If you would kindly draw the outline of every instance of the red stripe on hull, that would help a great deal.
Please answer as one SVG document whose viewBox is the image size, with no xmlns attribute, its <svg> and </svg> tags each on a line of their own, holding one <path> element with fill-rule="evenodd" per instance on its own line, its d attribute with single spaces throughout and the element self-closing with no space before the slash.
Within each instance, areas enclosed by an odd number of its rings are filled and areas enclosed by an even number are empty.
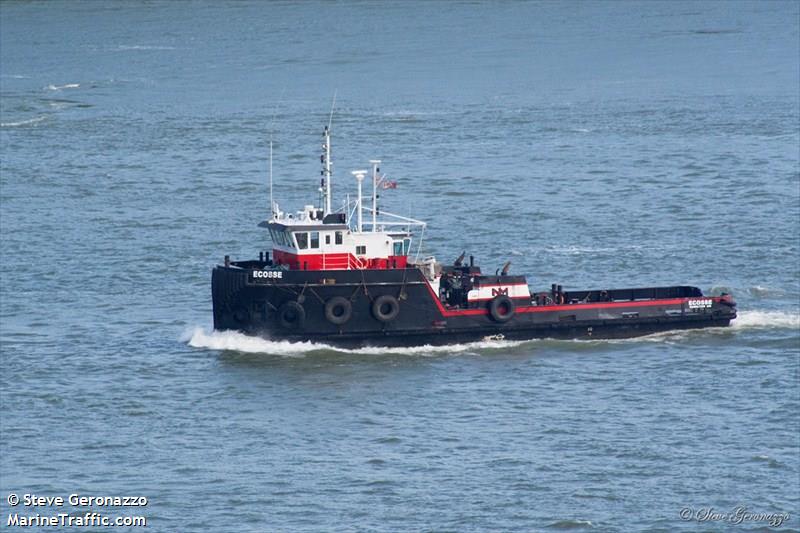
<svg viewBox="0 0 800 533">
<path fill-rule="evenodd" d="M 477 298 L 469 299 L 468 301 L 469 303 L 489 301 L 495 298 L 493 297 L 489 297 L 485 298 Z M 521 299 L 526 301 L 530 301 L 530 296 L 508 296 L 513 300 L 517 300 Z"/>
</svg>

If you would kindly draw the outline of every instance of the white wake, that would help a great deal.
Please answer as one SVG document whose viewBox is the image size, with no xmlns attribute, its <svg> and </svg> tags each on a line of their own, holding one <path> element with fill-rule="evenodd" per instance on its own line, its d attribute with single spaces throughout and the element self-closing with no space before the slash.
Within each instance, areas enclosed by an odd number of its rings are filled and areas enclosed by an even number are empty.
<svg viewBox="0 0 800 533">
<path fill-rule="evenodd" d="M 439 346 L 426 345 L 406 347 L 367 347 L 352 349 L 347 349 L 310 341 L 296 342 L 273 340 L 247 335 L 234 331 L 223 331 L 209 330 L 199 326 L 188 329 L 181 337 L 181 341 L 196 348 L 277 355 L 286 357 L 303 356 L 309 353 L 323 351 L 347 354 L 399 354 L 425 356 L 448 354 L 471 353 L 486 350 L 506 350 L 531 341 L 516 341 L 489 339 L 473 342 Z M 777 311 L 745 310 L 739 312 L 738 318 L 732 321 L 731 330 L 773 329 L 782 328 L 800 329 L 800 314 Z M 587 339 L 571 341 L 565 340 L 556 342 L 563 343 L 613 343 L 650 342 L 697 334 L 703 331 L 725 331 L 726 328 L 713 328 L 709 330 L 672 330 L 645 336 L 626 339 Z M 540 338 L 539 342 L 549 340 Z"/>
<path fill-rule="evenodd" d="M 743 310 L 738 312 L 738 316 L 731 324 L 733 329 L 758 329 L 787 328 L 800 329 L 800 313 L 791 313 L 780 311 Z"/>
<path fill-rule="evenodd" d="M 209 331 L 201 327 L 195 327 L 185 332 L 181 340 L 192 347 L 216 350 L 229 350 L 247 353 L 259 353 L 286 356 L 299 356 L 316 351 L 330 351 L 349 354 L 399 354 L 424 356 L 442 354 L 471 352 L 490 349 L 505 349 L 520 345 L 526 341 L 489 340 L 441 346 L 426 345 L 406 347 L 366 347 L 354 349 L 347 349 L 309 341 L 301 342 L 280 341 L 251 336 L 233 331 Z"/>
</svg>

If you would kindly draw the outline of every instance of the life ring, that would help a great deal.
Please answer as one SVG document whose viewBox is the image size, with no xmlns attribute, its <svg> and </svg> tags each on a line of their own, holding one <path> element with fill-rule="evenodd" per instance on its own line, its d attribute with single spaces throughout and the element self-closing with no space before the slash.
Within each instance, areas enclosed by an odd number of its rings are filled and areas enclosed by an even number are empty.
<svg viewBox="0 0 800 533">
<path fill-rule="evenodd" d="M 372 315 L 378 320 L 382 322 L 389 322 L 395 319 L 399 313 L 400 309 L 398 300 L 394 297 L 390 295 L 383 295 L 378 297 L 373 301 L 372 308 Z"/>
<path fill-rule="evenodd" d="M 295 301 L 288 301 L 280 306 L 277 312 L 278 321 L 281 326 L 287 329 L 293 329 L 302 327 L 304 323 L 306 316 L 305 310 L 300 304 Z"/>
<path fill-rule="evenodd" d="M 336 296 L 327 301 L 324 307 L 325 316 L 328 321 L 336 325 L 342 325 L 350 320 L 352 313 L 352 303 L 347 299 L 340 296 Z"/>
<path fill-rule="evenodd" d="M 515 313 L 515 303 L 506 295 L 498 295 L 489 303 L 489 311 L 492 318 L 498 322 L 505 322 L 511 319 Z"/>
</svg>

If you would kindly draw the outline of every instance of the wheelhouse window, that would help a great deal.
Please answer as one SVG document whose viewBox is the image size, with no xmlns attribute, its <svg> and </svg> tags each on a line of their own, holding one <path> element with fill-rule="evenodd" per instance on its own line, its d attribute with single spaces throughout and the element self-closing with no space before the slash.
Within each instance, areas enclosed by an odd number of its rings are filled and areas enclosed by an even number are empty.
<svg viewBox="0 0 800 533">
<path fill-rule="evenodd" d="M 301 250 L 308 248 L 308 232 L 299 232 L 294 234 L 297 244 L 297 248 Z"/>
<path fill-rule="evenodd" d="M 404 255 L 403 252 L 403 242 L 401 241 L 394 241 L 393 244 L 393 254 L 391 255 L 398 256 Z"/>
<path fill-rule="evenodd" d="M 314 232 L 310 232 L 310 248 L 314 249 L 318 249 L 320 244 L 320 240 L 319 238 L 320 236 L 319 232 L 315 231 Z"/>
<path fill-rule="evenodd" d="M 272 240 L 275 245 L 287 247 L 294 247 L 290 240 L 290 238 L 285 231 L 280 229 L 270 228 L 269 230 Z"/>
<path fill-rule="evenodd" d="M 343 242 L 343 235 L 342 231 L 336 231 L 335 234 L 335 244 L 340 246 Z"/>
<path fill-rule="evenodd" d="M 407 238 L 403 240 L 403 254 L 401 255 L 408 255 L 410 250 L 411 238 Z"/>
<path fill-rule="evenodd" d="M 330 245 L 331 241 L 331 237 L 329 233 L 326 233 L 325 236 L 325 243 L 326 245 Z"/>
<path fill-rule="evenodd" d="M 356 246 L 356 255 L 366 255 L 366 246 Z"/>
</svg>

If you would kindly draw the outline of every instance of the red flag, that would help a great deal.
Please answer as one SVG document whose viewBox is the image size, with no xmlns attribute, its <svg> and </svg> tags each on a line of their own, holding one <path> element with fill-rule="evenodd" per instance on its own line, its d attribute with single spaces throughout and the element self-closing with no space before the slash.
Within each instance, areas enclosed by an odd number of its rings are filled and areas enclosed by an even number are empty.
<svg viewBox="0 0 800 533">
<path fill-rule="evenodd" d="M 397 182 L 395 181 L 387 181 L 389 180 L 382 182 L 382 188 L 385 189 L 396 189 L 397 187 Z"/>
</svg>

